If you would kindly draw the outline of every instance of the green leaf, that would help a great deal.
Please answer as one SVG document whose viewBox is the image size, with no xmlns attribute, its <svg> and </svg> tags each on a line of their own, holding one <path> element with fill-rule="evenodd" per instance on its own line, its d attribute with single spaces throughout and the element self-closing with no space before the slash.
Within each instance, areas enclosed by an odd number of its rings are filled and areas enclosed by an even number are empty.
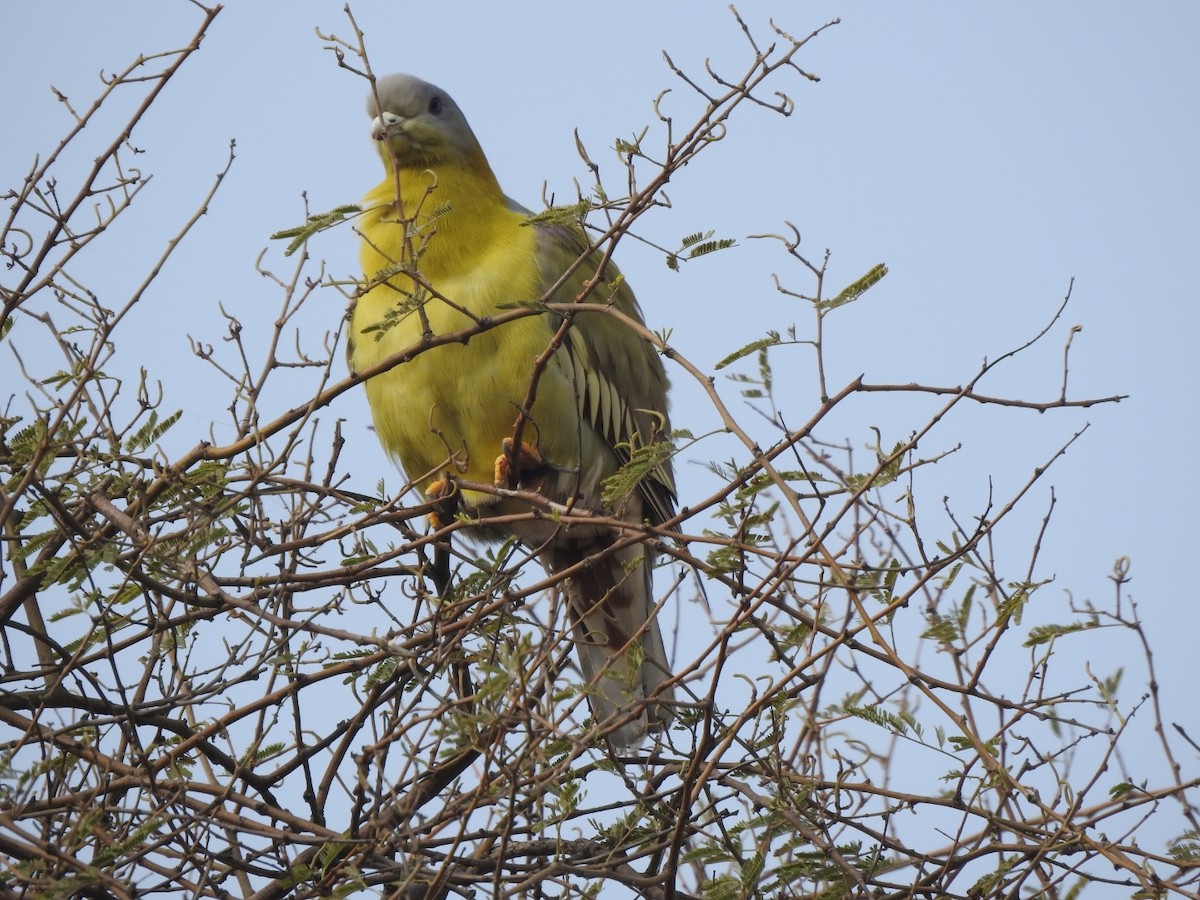
<svg viewBox="0 0 1200 900">
<path fill-rule="evenodd" d="M 962 637 L 961 633 L 955 622 L 934 613 L 929 616 L 930 624 L 920 637 L 936 640 L 939 644 L 952 645 Z"/>
<path fill-rule="evenodd" d="M 719 239 L 698 245 L 690 250 L 688 254 L 688 259 L 693 259 L 734 246 L 736 242 L 731 239 Z"/>
<path fill-rule="evenodd" d="M 1168 843 L 1168 853 L 1177 860 L 1185 862 L 1192 862 L 1200 859 L 1200 833 L 1191 829 Z"/>
<path fill-rule="evenodd" d="M 152 445 L 182 417 L 182 410 L 178 410 L 160 421 L 156 410 L 151 410 L 147 422 L 126 440 L 125 444 L 127 452 L 136 452 L 144 449 Z"/>
<path fill-rule="evenodd" d="M 677 269 L 680 256 L 690 260 L 735 246 L 736 241 L 732 239 L 712 239 L 713 231 L 709 230 L 704 232 L 696 232 L 682 238 L 679 250 L 669 255 L 668 266 Z"/>
<path fill-rule="evenodd" d="M 830 310 L 853 302 L 882 279 L 888 272 L 886 265 L 881 263 L 874 266 L 864 275 L 846 287 L 832 299 L 818 302 L 817 308 L 823 310 Z"/>
<path fill-rule="evenodd" d="M 574 204 L 550 207 L 543 211 L 530 216 L 519 224 L 526 226 L 544 224 L 553 225 L 581 225 L 587 216 L 595 207 L 593 203 L 586 198 Z"/>
<path fill-rule="evenodd" d="M 714 370 L 721 370 L 734 362 L 757 352 L 781 343 L 781 337 L 778 332 L 770 331 L 766 337 L 752 342 L 735 351 L 724 358 L 715 365 Z"/>
<path fill-rule="evenodd" d="M 1127 782 L 1121 782 L 1110 788 L 1108 792 L 1110 799 L 1116 800 L 1137 789 L 1137 787 L 1131 783 Z"/>
<path fill-rule="evenodd" d="M 1022 646 L 1031 647 L 1046 644 L 1061 636 L 1086 630 L 1096 627 L 1093 623 L 1083 622 L 1077 622 L 1064 625 L 1056 624 L 1041 625 L 1032 627 Z"/>
<path fill-rule="evenodd" d="M 743 896 L 741 881 L 731 876 L 721 876 L 704 883 L 701 888 L 701 897 L 705 900 L 736 900 Z"/>
<path fill-rule="evenodd" d="M 660 440 L 649 445 L 634 448 L 629 459 L 619 470 L 603 482 L 601 496 L 602 502 L 611 507 L 619 506 L 638 486 L 643 480 L 657 472 L 676 450 L 670 441 Z M 618 444 L 618 449 L 629 450 L 629 443 Z"/>
<path fill-rule="evenodd" d="M 967 891 L 967 896 L 976 897 L 994 896 L 1004 892 L 996 890 L 1006 875 L 1020 862 L 1018 856 L 1003 861 L 993 872 L 986 874 L 977 880 Z"/>
<path fill-rule="evenodd" d="M 285 256 L 291 256 L 310 238 L 318 233 L 341 223 L 349 217 L 362 213 L 362 207 L 355 204 L 346 204 L 324 213 L 310 215 L 303 225 L 273 233 L 270 237 L 271 240 L 292 239 L 284 252 Z"/>
<path fill-rule="evenodd" d="M 909 713 L 894 714 L 875 706 L 866 707 L 862 706 L 846 706 L 844 711 L 863 720 L 883 727 L 898 734 L 905 735 L 911 731 L 920 736 L 922 732 L 922 728 L 915 718 Z"/>
</svg>

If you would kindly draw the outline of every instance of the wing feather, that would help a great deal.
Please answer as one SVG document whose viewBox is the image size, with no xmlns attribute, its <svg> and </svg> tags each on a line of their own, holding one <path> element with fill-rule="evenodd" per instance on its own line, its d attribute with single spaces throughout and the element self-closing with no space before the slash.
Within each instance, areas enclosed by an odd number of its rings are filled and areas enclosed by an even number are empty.
<svg viewBox="0 0 1200 900">
<path fill-rule="evenodd" d="M 668 437 L 667 398 L 667 378 L 658 352 L 638 336 L 633 341 L 625 326 L 616 319 L 598 312 L 577 315 L 562 352 L 568 354 L 582 420 L 590 425 L 612 453 L 617 467 L 629 462 L 631 448 L 644 447 Z M 538 224 L 539 252 L 545 285 L 550 286 L 567 266 L 588 250 L 582 231 L 567 226 Z M 639 488 L 646 517 L 655 524 L 673 516 L 676 490 L 669 460 L 640 482 Z M 595 289 L 588 302 L 610 302 L 621 312 L 641 322 L 642 314 L 634 295 L 611 262 L 604 274 L 608 283 Z M 559 302 L 571 302 L 583 289 L 585 279 L 594 275 L 600 257 L 594 253 L 550 299 Z"/>
<path fill-rule="evenodd" d="M 587 559 L 589 563 L 566 580 L 579 664 L 588 688 L 588 700 L 596 722 L 618 748 L 636 744 L 648 730 L 662 730 L 672 718 L 676 700 L 669 662 L 655 610 L 651 579 L 655 556 L 650 544 L 640 543 L 613 550 L 611 532 L 582 530 L 547 545 L 543 558 L 551 571 L 562 572 Z M 559 372 L 571 379 L 581 433 L 580 477 L 571 483 L 581 487 L 583 503 L 599 509 L 602 481 L 629 461 L 633 451 L 667 438 L 667 377 L 657 351 L 615 317 L 594 311 L 576 314 L 560 351 Z M 632 522 L 664 523 L 673 513 L 675 494 L 669 458 L 638 483 L 637 489 L 614 511 Z M 581 231 L 561 226 L 539 225 L 539 261 L 547 288 L 588 249 Z M 614 267 L 605 273 L 610 283 L 594 290 L 589 302 L 610 302 L 626 316 L 642 321 L 637 301 Z M 594 255 L 548 299 L 568 304 L 582 292 L 587 278 L 593 276 L 600 259 Z"/>
</svg>

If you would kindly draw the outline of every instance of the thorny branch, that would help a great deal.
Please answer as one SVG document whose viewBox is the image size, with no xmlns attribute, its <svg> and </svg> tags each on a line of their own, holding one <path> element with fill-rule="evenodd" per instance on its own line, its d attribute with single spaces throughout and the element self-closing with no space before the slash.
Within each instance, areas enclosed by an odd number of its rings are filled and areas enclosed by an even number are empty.
<svg viewBox="0 0 1200 900">
<path fill-rule="evenodd" d="M 807 410 L 763 387 L 765 408 L 746 417 L 682 348 L 586 292 L 572 302 L 509 310 L 454 334 L 432 334 L 372 371 L 337 377 L 340 322 L 313 341 L 308 311 L 345 292 L 304 249 L 287 275 L 276 275 L 266 254 L 257 265 L 280 293 L 279 315 L 264 329 L 223 307 L 224 335 L 191 337 L 196 357 L 228 397 L 230 439 L 198 439 L 153 376 L 125 365 L 140 300 L 221 185 L 227 166 L 125 303 L 109 313 L 77 273 L 75 257 L 137 201 L 148 177 L 122 161 L 141 117 L 197 47 L 221 7 L 212 8 L 184 49 L 140 58 L 103 84 L 97 101 L 73 117 L 66 137 L 16 188 L 0 246 L 16 277 L 4 286 L 0 341 L 22 368 L 23 396 L 13 389 L 0 420 L 0 721 L 0 887 L 124 898 L 168 887 L 198 896 L 313 896 L 371 890 L 382 896 L 572 896 L 606 883 L 651 898 L 868 892 L 882 896 L 1066 896 L 1080 880 L 1153 896 L 1195 896 L 1200 873 L 1194 795 L 1200 780 L 1183 752 L 1196 745 L 1161 702 L 1151 647 L 1119 564 L 1108 606 L 1073 605 L 1066 621 L 1026 628 L 1020 618 L 1050 579 L 1039 573 L 1055 500 L 1029 536 L 1014 519 L 1083 430 L 1041 442 L 1024 481 L 997 485 L 982 508 L 964 509 L 938 491 L 941 459 L 977 451 L 948 425 L 948 412 L 964 404 L 1043 413 L 1121 401 L 1068 394 L 1069 330 L 1056 400 L 985 393 L 984 380 L 1060 330 L 1062 307 L 1030 340 L 951 385 L 847 383 L 830 391 L 825 382 L 826 329 L 837 327 L 838 303 L 823 295 L 828 261 L 805 258 L 798 231 L 778 240 L 813 290 L 778 289 L 813 304 L 813 332 L 789 342 L 764 340 L 754 354 L 768 375 L 773 352 L 813 352 L 821 399 Z M 512 485 L 468 485 L 524 501 L 529 516 L 620 533 L 612 549 L 650 541 L 667 561 L 655 578 L 682 706 L 664 741 L 616 758 L 587 714 L 559 583 L 594 561 L 550 579 L 531 567 L 527 548 L 462 541 L 462 521 L 430 528 L 427 504 L 406 503 L 409 484 L 355 491 L 335 401 L 367 379 L 429 350 L 536 314 L 562 317 L 545 364 L 579 312 L 613 316 L 698 384 L 735 451 L 707 467 L 716 482 L 658 529 L 559 505 Z M 775 26 L 765 47 L 735 10 L 751 59 L 740 77 L 668 67 L 698 105 L 693 124 L 680 128 L 659 95 L 658 126 L 625 146 L 625 200 L 612 202 L 581 143 L 605 220 L 578 261 L 599 285 L 616 243 L 665 198 L 665 184 L 733 127 L 746 102 L 788 116 L 796 106 L 780 78 L 818 79 L 799 65 L 803 49 L 836 20 L 797 40 Z M 944 398 L 890 448 L 877 441 L 865 467 L 831 423 L 873 393 Z M 1146 699 L 1122 700 L 1120 676 L 1097 665 L 1087 681 L 1061 672 L 1054 649 L 1102 627 L 1131 636 L 1126 667 L 1143 666 L 1151 686 Z M 96 114 L 115 94 L 141 87 L 140 102 L 77 180 L 59 175 L 64 148 L 95 134 Z M 1128 734 L 1153 728 L 1166 774 L 1147 781 L 1121 757 Z M 351 16 L 352 41 L 322 33 L 341 67 L 371 78 L 364 34 Z M 435 590 L 430 547 L 451 547 L 447 589 Z M 717 433 L 677 436 L 680 454 L 706 457 Z M 1169 843 L 1133 839 L 1139 827 L 1171 816 Z M 98 221 L 79 218 L 95 199 L 109 199 Z M 47 341 L 66 363 L 29 349 Z M 470 690 L 454 677 L 469 666 Z"/>
</svg>

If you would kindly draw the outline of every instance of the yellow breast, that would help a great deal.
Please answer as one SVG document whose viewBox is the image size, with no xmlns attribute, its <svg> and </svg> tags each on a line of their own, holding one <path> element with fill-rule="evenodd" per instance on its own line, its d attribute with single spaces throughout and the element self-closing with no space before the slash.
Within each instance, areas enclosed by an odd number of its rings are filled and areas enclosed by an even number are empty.
<svg viewBox="0 0 1200 900">
<path fill-rule="evenodd" d="M 542 290 L 534 228 L 521 226 L 522 216 L 509 209 L 501 196 L 489 198 L 465 181 L 441 176 L 436 190 L 425 198 L 426 179 L 411 178 L 402 195 L 405 210 L 418 213 L 410 233 L 417 271 L 433 292 L 425 291 L 404 274 L 393 275 L 358 300 L 352 318 L 351 369 L 360 372 L 398 354 L 421 347 L 427 332 L 434 337 L 472 331 L 481 319 L 538 298 Z M 367 382 L 366 388 L 378 436 L 411 478 L 427 483 L 447 469 L 465 480 L 492 483 L 494 463 L 526 397 L 537 356 L 544 351 L 554 332 L 544 315 L 534 315 L 465 337 L 464 341 L 432 347 Z M 565 377 L 555 367 L 539 383 L 539 400 L 524 431 L 524 441 L 538 446 L 549 459 L 578 458 L 577 427 L 573 421 L 575 405 Z M 389 179 L 368 195 L 362 223 L 364 272 L 371 273 L 410 258 L 394 203 L 394 183 Z M 418 204 L 442 208 L 434 219 L 419 213 Z"/>
</svg>

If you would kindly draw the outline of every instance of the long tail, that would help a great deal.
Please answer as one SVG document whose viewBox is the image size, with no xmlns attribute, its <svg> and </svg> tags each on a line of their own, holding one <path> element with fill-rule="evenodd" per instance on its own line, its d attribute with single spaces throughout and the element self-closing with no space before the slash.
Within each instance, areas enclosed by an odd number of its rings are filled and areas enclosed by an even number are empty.
<svg viewBox="0 0 1200 900">
<path fill-rule="evenodd" d="M 674 688 L 667 683 L 671 676 L 661 632 L 655 618 L 652 585 L 653 554 L 642 545 L 634 545 L 595 560 L 567 580 L 566 585 L 581 671 L 590 687 L 588 697 L 593 716 L 615 747 L 623 748 L 638 744 L 649 730 L 658 731 L 667 726 L 673 715 Z M 604 548 L 575 545 L 548 550 L 546 561 L 552 572 L 562 571 Z"/>
</svg>

